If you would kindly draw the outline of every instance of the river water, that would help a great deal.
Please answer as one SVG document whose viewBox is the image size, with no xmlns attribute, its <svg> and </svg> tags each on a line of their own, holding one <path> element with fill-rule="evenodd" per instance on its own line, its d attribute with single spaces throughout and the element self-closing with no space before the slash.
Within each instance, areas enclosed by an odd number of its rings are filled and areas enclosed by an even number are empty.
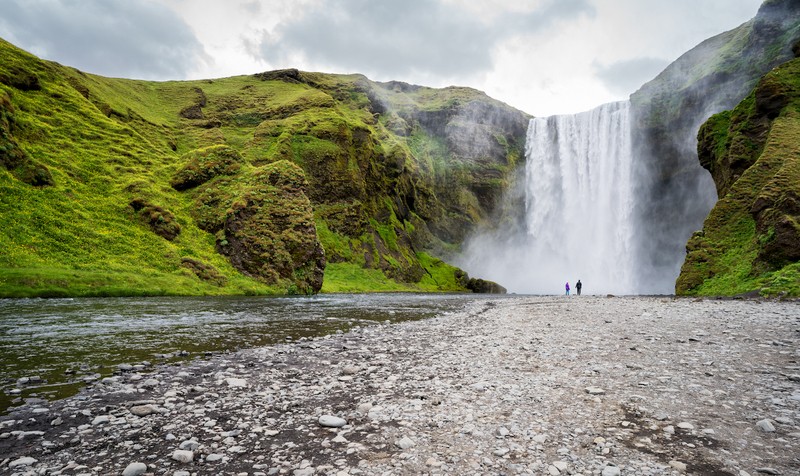
<svg viewBox="0 0 800 476">
<path fill-rule="evenodd" d="M 129 364 L 144 372 L 154 365 L 206 356 L 210 354 L 272 344 L 349 330 L 354 327 L 427 318 L 459 309 L 470 300 L 486 298 L 472 295 L 406 294 L 367 294 L 363 295 L 321 295 L 310 297 L 158 297 L 136 298 L 14 299 L 0 301 L 0 414 L 30 398 L 55 399 L 74 395 L 82 386 L 114 373 L 121 364 Z"/>
</svg>

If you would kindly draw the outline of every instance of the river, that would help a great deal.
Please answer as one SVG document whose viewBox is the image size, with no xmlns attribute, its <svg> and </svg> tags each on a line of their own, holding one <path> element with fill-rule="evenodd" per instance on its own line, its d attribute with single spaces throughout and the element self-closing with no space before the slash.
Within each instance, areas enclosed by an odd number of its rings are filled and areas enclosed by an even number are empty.
<svg viewBox="0 0 800 476">
<path fill-rule="evenodd" d="M 120 365 L 131 365 L 134 371 L 145 372 L 154 366 L 224 352 L 346 331 L 354 327 L 426 318 L 461 308 L 467 302 L 481 296 L 441 294 L 366 294 L 362 295 L 320 295 L 309 297 L 158 297 L 134 298 L 14 299 L 0 300 L 0 414 L 30 398 L 57 399 L 76 394 L 82 387 L 119 371 Z"/>
</svg>

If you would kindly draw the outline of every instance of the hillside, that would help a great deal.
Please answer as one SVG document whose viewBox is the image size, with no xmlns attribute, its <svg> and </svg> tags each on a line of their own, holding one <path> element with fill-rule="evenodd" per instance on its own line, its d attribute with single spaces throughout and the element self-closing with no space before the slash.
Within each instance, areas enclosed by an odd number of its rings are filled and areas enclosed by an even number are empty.
<svg viewBox="0 0 800 476">
<path fill-rule="evenodd" d="M 694 234 L 687 246 L 687 256 L 675 289 L 681 294 L 706 294 L 729 295 L 754 292 L 766 295 L 800 296 L 800 59 L 794 59 L 773 70 L 762 78 L 751 94 L 734 109 L 713 116 L 700 128 L 698 150 L 701 163 L 712 175 L 720 198 L 706 220 L 702 230 Z M 800 55 L 800 42 L 795 47 L 796 54 Z"/>
<path fill-rule="evenodd" d="M 795 0 L 765 0 L 754 18 L 739 27 L 706 40 L 680 57 L 653 80 L 644 85 L 631 96 L 633 120 L 632 140 L 637 163 L 638 196 L 643 197 L 636 212 L 638 231 L 648 238 L 636 252 L 640 266 L 636 280 L 646 286 L 652 282 L 655 290 L 662 279 L 676 279 L 685 254 L 685 243 L 694 231 L 698 230 L 717 199 L 711 177 L 701 168 L 697 153 L 697 130 L 711 115 L 734 107 L 750 93 L 761 77 L 775 67 L 792 58 L 791 46 L 800 38 L 800 3 Z"/>
<path fill-rule="evenodd" d="M 391 290 L 424 291 L 500 290 L 491 283 L 471 279 L 436 256 L 446 257 L 477 222 L 488 219 L 522 153 L 528 116 L 473 89 L 459 88 L 432 89 L 400 83 L 375 83 L 360 75 L 334 75 L 287 70 L 205 81 L 153 82 L 100 77 L 39 59 L 0 39 L 0 270 L 0 296 L 175 294 L 253 294 Z"/>
</svg>

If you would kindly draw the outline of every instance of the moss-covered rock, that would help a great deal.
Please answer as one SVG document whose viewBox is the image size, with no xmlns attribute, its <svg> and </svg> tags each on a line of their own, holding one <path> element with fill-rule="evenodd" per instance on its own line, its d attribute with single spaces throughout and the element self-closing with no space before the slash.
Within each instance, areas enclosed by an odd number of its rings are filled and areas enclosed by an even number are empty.
<svg viewBox="0 0 800 476">
<path fill-rule="evenodd" d="M 217 250 L 228 258 L 233 266 L 243 273 L 271 285 L 283 285 L 288 293 L 316 293 L 321 288 L 326 260 L 324 251 L 317 236 L 311 204 L 305 192 L 309 188 L 302 169 L 288 161 L 279 161 L 262 167 L 246 177 L 210 182 L 199 189 L 194 213 L 200 227 L 217 235 Z"/>
<path fill-rule="evenodd" d="M 800 59 L 794 59 L 775 69 L 762 78 L 753 92 L 733 110 L 713 116 L 700 130 L 698 152 L 702 164 L 711 172 L 721 197 L 705 221 L 703 230 L 692 237 L 686 247 L 686 258 L 676 285 L 676 291 L 681 294 L 712 294 L 733 295 L 760 291 L 766 294 L 798 294 L 796 268 L 800 255 Z"/>
<path fill-rule="evenodd" d="M 196 187 L 218 176 L 225 175 L 234 175 L 240 170 L 243 159 L 240 153 L 226 145 L 214 145 L 190 151 L 183 158 L 187 164 L 173 176 L 171 183 L 172 187 L 180 191 Z"/>
<path fill-rule="evenodd" d="M 675 276 L 684 253 L 683 247 L 692 232 L 698 229 L 718 198 L 709 184 L 708 175 L 698 166 L 697 137 L 698 129 L 713 114 L 733 108 L 749 94 L 764 74 L 793 57 L 792 46 L 800 37 L 800 3 L 794 0 L 771 0 L 763 3 L 755 18 L 736 28 L 707 40 L 683 55 L 655 78 L 632 95 L 632 138 L 636 160 L 637 196 L 643 197 L 636 210 L 637 230 L 650 238 L 642 241 L 642 248 L 634 250 L 641 265 L 636 281 L 647 282 L 659 276 Z M 754 141 L 753 137 L 739 135 L 733 147 L 739 150 L 725 156 L 728 164 L 720 164 L 725 172 L 716 174 L 718 188 L 726 189 L 748 167 Z M 760 101 L 765 107 L 779 107 L 780 94 L 763 89 Z M 706 126 L 700 137 L 701 148 L 708 145 L 709 135 L 726 126 L 720 124 Z M 704 166 L 721 158 L 704 153 Z"/>
<path fill-rule="evenodd" d="M 170 241 L 175 240 L 182 230 L 173 213 L 159 206 L 153 204 L 142 198 L 134 198 L 129 204 L 141 221 L 147 225 L 154 233 Z"/>
<path fill-rule="evenodd" d="M 224 286 L 227 282 L 227 278 L 223 275 L 212 265 L 203 262 L 199 260 L 188 257 L 183 257 L 181 260 L 181 266 L 189 270 L 201 280 L 212 284 L 215 286 Z"/>
</svg>

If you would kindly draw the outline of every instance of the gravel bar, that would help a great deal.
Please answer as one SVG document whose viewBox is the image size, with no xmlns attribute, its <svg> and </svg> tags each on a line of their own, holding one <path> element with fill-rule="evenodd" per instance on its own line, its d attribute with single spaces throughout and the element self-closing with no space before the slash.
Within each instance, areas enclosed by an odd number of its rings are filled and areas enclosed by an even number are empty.
<svg viewBox="0 0 800 476">
<path fill-rule="evenodd" d="M 800 467 L 800 306 L 796 301 L 681 299 L 669 297 L 517 297 L 470 301 L 462 310 L 426 320 L 361 327 L 346 333 L 229 353 L 141 372 L 129 364 L 75 396 L 54 402 L 31 400 L 0 418 L 0 475 L 294 475 L 602 475 L 799 475 Z"/>
</svg>

